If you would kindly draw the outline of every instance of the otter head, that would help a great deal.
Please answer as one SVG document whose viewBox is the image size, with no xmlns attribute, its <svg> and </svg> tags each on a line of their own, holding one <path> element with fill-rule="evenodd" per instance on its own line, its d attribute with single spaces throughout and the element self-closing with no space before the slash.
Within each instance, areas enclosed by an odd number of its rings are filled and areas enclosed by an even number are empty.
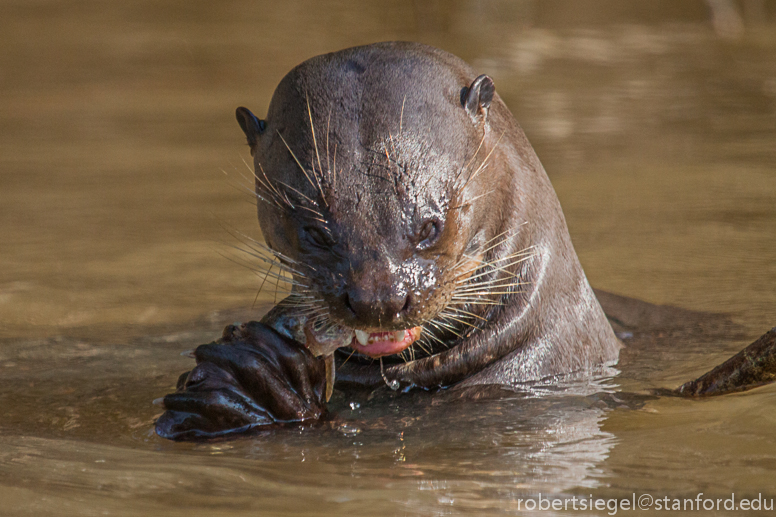
<svg viewBox="0 0 776 517">
<path fill-rule="evenodd" d="M 316 57 L 299 65 L 282 80 L 271 101 L 266 120 L 260 120 L 245 108 L 237 108 L 237 118 L 250 144 L 256 172 L 256 192 L 259 199 L 258 218 L 267 244 L 294 275 L 296 305 L 315 317 L 355 331 L 354 348 L 373 358 L 403 351 L 417 338 L 421 327 L 435 334 L 455 333 L 473 313 L 467 309 L 450 309 L 457 288 L 477 269 L 488 241 L 501 229 L 488 227 L 488 213 L 500 210 L 498 192 L 492 192 L 502 171 L 489 167 L 488 157 L 496 143 L 487 115 L 494 98 L 494 85 L 488 76 L 474 77 L 467 65 L 456 58 L 435 49 L 393 43 L 358 48 Z M 468 293 L 458 298 L 474 297 Z"/>
</svg>

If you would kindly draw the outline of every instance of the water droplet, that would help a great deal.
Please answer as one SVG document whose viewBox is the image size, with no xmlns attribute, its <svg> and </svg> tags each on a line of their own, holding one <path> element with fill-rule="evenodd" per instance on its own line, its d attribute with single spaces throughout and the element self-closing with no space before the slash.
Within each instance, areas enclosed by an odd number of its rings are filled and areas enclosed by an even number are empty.
<svg viewBox="0 0 776 517">
<path fill-rule="evenodd" d="M 354 436 L 358 435 L 361 431 L 359 427 L 349 424 L 343 424 L 338 427 L 338 429 L 341 433 L 346 436 Z"/>
</svg>

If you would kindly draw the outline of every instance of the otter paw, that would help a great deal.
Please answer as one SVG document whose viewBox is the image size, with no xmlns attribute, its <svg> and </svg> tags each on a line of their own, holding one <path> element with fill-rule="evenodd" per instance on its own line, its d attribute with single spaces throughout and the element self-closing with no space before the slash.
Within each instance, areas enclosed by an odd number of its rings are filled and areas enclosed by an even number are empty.
<svg viewBox="0 0 776 517">
<path fill-rule="evenodd" d="M 165 413 L 156 421 L 156 433 L 165 438 L 179 440 L 214 437 L 277 424 L 319 420 L 325 413 L 325 384 L 326 380 L 324 360 L 313 356 L 304 346 L 279 334 L 265 325 L 255 321 L 236 327 L 227 327 L 220 342 L 200 346 L 194 352 L 197 366 L 179 379 L 178 390 L 164 398 Z"/>
</svg>

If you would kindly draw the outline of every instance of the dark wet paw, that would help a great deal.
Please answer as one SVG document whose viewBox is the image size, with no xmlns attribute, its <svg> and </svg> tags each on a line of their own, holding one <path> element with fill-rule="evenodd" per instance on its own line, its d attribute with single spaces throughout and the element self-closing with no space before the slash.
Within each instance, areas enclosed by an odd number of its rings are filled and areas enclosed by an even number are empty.
<svg viewBox="0 0 776 517">
<path fill-rule="evenodd" d="M 258 322 L 251 322 L 244 325 L 227 327 L 220 342 L 199 346 L 194 353 L 198 365 L 178 380 L 178 391 L 164 397 L 164 405 L 167 410 L 156 422 L 156 433 L 163 437 L 178 440 L 214 437 L 282 423 L 320 420 L 325 412 L 325 368 L 323 360 L 316 358 L 302 345 L 279 334 L 272 329 Z"/>
</svg>

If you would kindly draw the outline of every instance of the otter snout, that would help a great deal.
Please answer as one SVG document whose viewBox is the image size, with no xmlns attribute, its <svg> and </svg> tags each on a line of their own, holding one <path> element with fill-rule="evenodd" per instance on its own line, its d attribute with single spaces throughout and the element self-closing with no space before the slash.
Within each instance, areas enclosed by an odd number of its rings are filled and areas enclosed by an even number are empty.
<svg viewBox="0 0 776 517">
<path fill-rule="evenodd" d="M 368 288 L 353 286 L 346 290 L 342 297 L 342 303 L 353 320 L 348 322 L 353 328 L 374 329 L 405 328 L 402 324 L 404 318 L 411 310 L 411 298 L 408 292 L 400 287 L 386 287 Z"/>
</svg>

